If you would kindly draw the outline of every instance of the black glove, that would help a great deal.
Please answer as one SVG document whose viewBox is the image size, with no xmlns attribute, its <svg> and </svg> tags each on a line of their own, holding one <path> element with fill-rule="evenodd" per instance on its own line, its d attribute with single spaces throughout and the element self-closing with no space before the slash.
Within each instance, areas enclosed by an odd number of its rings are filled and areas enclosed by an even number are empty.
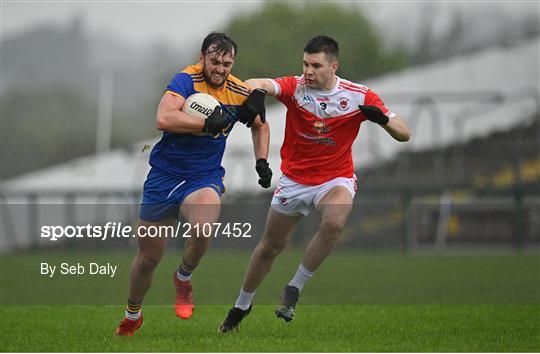
<svg viewBox="0 0 540 354">
<path fill-rule="evenodd" d="M 376 106 L 364 105 L 359 105 L 358 107 L 367 118 L 369 120 L 373 122 L 384 126 L 388 123 L 389 119 L 381 110 L 381 109 Z"/>
<path fill-rule="evenodd" d="M 265 123 L 265 99 L 266 91 L 262 89 L 256 89 L 252 91 L 248 97 L 238 109 L 238 120 L 242 123 L 246 124 L 247 127 L 251 127 L 257 115 L 260 115 L 262 123 Z"/>
<path fill-rule="evenodd" d="M 270 187 L 271 183 L 272 175 L 272 171 L 269 167 L 267 160 L 263 158 L 259 158 L 256 162 L 256 170 L 259 176 L 259 178 L 258 182 L 263 188 L 267 188 Z"/>
<path fill-rule="evenodd" d="M 204 126 L 202 132 L 207 133 L 213 136 L 213 137 L 217 137 L 220 133 L 229 128 L 231 124 L 222 113 L 220 106 L 216 106 L 214 110 L 208 117 L 205 121 Z"/>
</svg>

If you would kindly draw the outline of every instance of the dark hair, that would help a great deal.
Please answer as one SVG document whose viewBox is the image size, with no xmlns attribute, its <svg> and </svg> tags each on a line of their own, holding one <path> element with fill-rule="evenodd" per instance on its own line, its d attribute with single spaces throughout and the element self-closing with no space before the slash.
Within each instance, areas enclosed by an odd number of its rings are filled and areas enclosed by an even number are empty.
<svg viewBox="0 0 540 354">
<path fill-rule="evenodd" d="M 339 49 L 338 42 L 332 38 L 324 35 L 319 35 L 310 39 L 307 43 L 304 49 L 304 53 L 313 54 L 323 52 L 327 55 L 329 55 L 337 59 L 339 55 Z"/>
<path fill-rule="evenodd" d="M 220 53 L 224 55 L 230 53 L 232 57 L 235 57 L 238 51 L 237 45 L 232 38 L 223 32 L 213 31 L 208 34 L 203 41 L 201 48 L 201 52 L 203 55 L 215 52 Z M 211 51 L 208 50 L 211 48 Z"/>
</svg>

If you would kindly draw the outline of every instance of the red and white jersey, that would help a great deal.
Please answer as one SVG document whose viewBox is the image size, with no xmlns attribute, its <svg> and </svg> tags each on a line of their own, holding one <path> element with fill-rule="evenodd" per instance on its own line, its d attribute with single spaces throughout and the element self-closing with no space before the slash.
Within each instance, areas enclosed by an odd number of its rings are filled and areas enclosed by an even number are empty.
<svg viewBox="0 0 540 354">
<path fill-rule="evenodd" d="M 388 110 L 378 95 L 365 86 L 348 81 L 337 77 L 336 85 L 332 90 L 326 91 L 312 89 L 306 86 L 304 78 L 291 76 L 278 78 L 271 80 L 275 87 L 275 97 L 287 106 L 285 137 L 281 150 L 281 156 L 282 160 L 281 169 L 284 175 L 300 184 L 309 185 L 318 185 L 339 177 L 351 178 L 354 173 L 352 154 L 352 145 L 358 133 L 361 124 L 366 118 L 359 109 L 357 105 L 373 105 L 379 107 L 390 119 L 396 115 Z"/>
</svg>

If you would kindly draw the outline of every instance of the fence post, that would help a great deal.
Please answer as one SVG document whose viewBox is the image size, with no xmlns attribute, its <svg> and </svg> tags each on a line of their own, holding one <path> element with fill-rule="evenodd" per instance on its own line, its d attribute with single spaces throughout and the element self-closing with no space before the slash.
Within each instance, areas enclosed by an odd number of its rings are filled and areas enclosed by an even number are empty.
<svg viewBox="0 0 540 354">
<path fill-rule="evenodd" d="M 32 239 L 30 244 L 31 249 L 35 250 L 39 248 L 40 242 L 40 228 L 38 227 L 39 221 L 38 222 L 39 214 L 38 216 L 37 195 L 34 193 L 30 193 L 27 198 L 29 210 L 28 211 L 29 220 L 28 225 L 29 235 Z"/>
<path fill-rule="evenodd" d="M 76 196 L 74 192 L 69 192 L 65 195 L 64 200 L 65 202 L 64 207 L 65 223 L 64 227 L 71 226 L 76 226 L 75 221 L 76 223 L 75 212 L 75 202 Z M 64 246 L 67 250 L 72 250 L 76 249 L 77 242 L 76 239 L 71 240 L 66 238 Z"/>
<path fill-rule="evenodd" d="M 523 189 L 522 184 L 519 182 L 515 184 L 514 191 L 514 235 L 513 239 L 517 250 L 521 252 L 524 248 L 525 238 L 525 221 L 523 201 Z"/>
<path fill-rule="evenodd" d="M 408 250 L 409 228 L 409 213 L 411 205 L 411 200 L 412 198 L 410 189 L 405 188 L 402 193 L 402 212 L 403 216 L 402 229 L 402 234 L 401 245 L 404 250 Z"/>
</svg>

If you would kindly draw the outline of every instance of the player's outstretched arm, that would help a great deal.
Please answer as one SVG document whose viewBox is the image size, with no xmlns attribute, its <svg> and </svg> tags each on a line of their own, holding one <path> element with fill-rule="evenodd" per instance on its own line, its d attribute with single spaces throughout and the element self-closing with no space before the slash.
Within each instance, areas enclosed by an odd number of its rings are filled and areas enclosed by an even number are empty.
<svg viewBox="0 0 540 354">
<path fill-rule="evenodd" d="M 386 115 L 383 112 L 379 107 L 372 105 L 358 105 L 359 108 L 366 117 L 369 120 L 380 125 L 382 127 L 396 140 L 402 142 L 408 141 L 410 138 L 410 132 L 407 125 L 402 117 L 398 116 L 395 116 L 391 119 Z"/>
<path fill-rule="evenodd" d="M 386 125 L 382 126 L 394 139 L 401 142 L 405 142 L 410 140 L 411 135 L 408 127 L 404 119 L 399 116 L 395 116 L 394 118 L 390 119 Z"/>
<path fill-rule="evenodd" d="M 185 101 L 184 97 L 174 95 L 169 93 L 165 93 L 162 98 L 157 109 L 156 120 L 156 127 L 158 130 L 176 133 L 188 133 L 201 132 L 205 124 L 205 120 L 201 118 L 191 116 L 180 111 Z"/>
<path fill-rule="evenodd" d="M 266 95 L 269 96 L 274 96 L 275 94 L 275 88 L 270 79 L 262 78 L 256 78 L 254 79 L 250 79 L 244 82 L 250 88 L 250 90 L 258 89 L 262 89 L 266 91 Z"/>
<path fill-rule="evenodd" d="M 238 119 L 241 123 L 246 124 L 247 127 L 251 127 L 258 115 L 263 124 L 265 121 L 266 110 L 265 105 L 265 96 L 274 95 L 276 90 L 270 79 L 248 79 L 245 83 L 251 91 L 248 97 L 237 110 Z"/>
<path fill-rule="evenodd" d="M 263 158 L 267 159 L 269 149 L 270 133 L 269 124 L 261 122 L 260 117 L 257 117 L 251 129 L 254 152 L 256 159 Z"/>
<path fill-rule="evenodd" d="M 251 128 L 256 164 L 256 170 L 259 176 L 259 180 L 258 183 L 264 188 L 271 187 L 272 171 L 269 166 L 267 159 L 269 148 L 270 133 L 268 124 L 261 121 L 258 116 Z"/>
<path fill-rule="evenodd" d="M 257 88 L 252 90 L 246 100 L 238 107 L 237 111 L 238 121 L 244 124 L 249 128 L 255 123 L 255 119 L 259 117 L 262 123 L 265 123 L 266 110 L 265 103 L 266 92 L 262 89 Z"/>
</svg>

